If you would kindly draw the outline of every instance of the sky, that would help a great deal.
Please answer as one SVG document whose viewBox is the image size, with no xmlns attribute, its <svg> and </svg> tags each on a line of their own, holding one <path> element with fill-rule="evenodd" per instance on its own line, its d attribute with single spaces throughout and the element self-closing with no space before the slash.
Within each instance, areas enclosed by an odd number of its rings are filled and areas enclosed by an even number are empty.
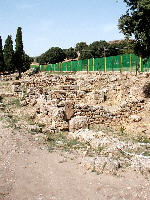
<svg viewBox="0 0 150 200">
<path fill-rule="evenodd" d="M 121 39 L 125 38 L 119 31 L 117 26 L 119 17 L 127 11 L 126 6 L 123 0 L 56 0 L 0 0 L 0 34 L 2 38 L 4 44 L 6 39 L 8 35 L 12 35 L 13 42 L 15 43 L 15 39 L 16 35 L 17 27 L 22 27 L 24 49 L 26 53 L 30 56 L 38 56 L 46 51 L 52 47 L 59 47 L 65 49 L 71 47 L 75 47 L 76 43 L 83 41 L 89 44 L 95 41 L 104 40 L 109 41 Z"/>
</svg>

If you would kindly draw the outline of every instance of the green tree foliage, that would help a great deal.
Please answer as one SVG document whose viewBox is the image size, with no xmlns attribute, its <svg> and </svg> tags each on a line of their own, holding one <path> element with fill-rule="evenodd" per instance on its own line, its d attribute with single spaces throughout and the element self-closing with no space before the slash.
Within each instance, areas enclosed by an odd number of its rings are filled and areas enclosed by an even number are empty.
<svg viewBox="0 0 150 200">
<path fill-rule="evenodd" d="M 96 41 L 89 45 L 90 51 L 91 49 L 92 56 L 93 58 L 104 57 L 104 55 L 108 54 L 106 53 L 108 52 L 103 49 L 107 49 L 109 45 L 106 41 L 100 40 L 102 41 Z"/>
<path fill-rule="evenodd" d="M 136 42 L 135 47 L 135 51 L 137 55 L 140 55 L 144 57 L 149 57 L 150 55 L 150 0 L 124 0 L 124 1 L 127 5 L 128 9 L 126 13 L 127 14 L 122 15 L 119 20 L 119 28 L 123 33 L 125 36 L 130 37 L 133 35 L 134 35 Z"/>
<path fill-rule="evenodd" d="M 87 42 L 80 42 L 76 44 L 75 49 L 76 52 L 80 53 L 80 59 L 88 59 L 92 57 L 92 55 L 90 51 L 92 51 L 88 48 L 90 47 L 85 43 Z"/>
<path fill-rule="evenodd" d="M 78 57 L 78 56 L 74 48 L 71 47 L 71 48 L 65 50 L 66 58 L 69 59 L 74 59 Z"/>
<path fill-rule="evenodd" d="M 33 58 L 30 58 L 24 51 L 23 53 L 23 63 L 22 72 L 24 72 L 28 70 L 29 68 L 30 70 L 30 65 L 32 62 Z"/>
<path fill-rule="evenodd" d="M 81 54 L 82 50 L 83 50 L 87 48 L 89 46 L 85 43 L 87 42 L 80 42 L 76 44 L 75 50 L 76 52 L 80 52 Z"/>
<path fill-rule="evenodd" d="M 38 62 L 41 64 L 46 64 L 50 63 L 48 64 L 53 64 L 58 63 L 64 61 L 64 60 L 66 57 L 65 53 L 64 52 L 61 48 L 57 47 L 53 47 L 50 49 L 40 56 L 39 55 Z"/>
<path fill-rule="evenodd" d="M 4 49 L 4 58 L 5 66 L 6 66 L 5 70 L 9 72 L 9 73 L 14 72 L 15 67 L 14 64 L 14 56 L 13 43 L 12 38 L 9 34 L 5 42 Z"/>
<path fill-rule="evenodd" d="M 81 51 L 80 55 L 80 59 L 84 60 L 85 59 L 89 59 L 93 57 L 90 49 L 88 45 L 87 47 L 86 47 Z"/>
<path fill-rule="evenodd" d="M 6 71 L 5 70 L 4 58 L 3 53 L 2 42 L 1 35 L 0 37 L 0 72 Z"/>
<path fill-rule="evenodd" d="M 21 77 L 21 73 L 23 69 L 23 53 L 24 55 L 23 48 L 22 34 L 22 30 L 21 27 L 18 27 L 16 36 L 16 40 L 14 41 L 16 41 L 15 56 L 15 63 L 16 69 L 17 69 L 19 73 L 19 77 Z"/>
</svg>

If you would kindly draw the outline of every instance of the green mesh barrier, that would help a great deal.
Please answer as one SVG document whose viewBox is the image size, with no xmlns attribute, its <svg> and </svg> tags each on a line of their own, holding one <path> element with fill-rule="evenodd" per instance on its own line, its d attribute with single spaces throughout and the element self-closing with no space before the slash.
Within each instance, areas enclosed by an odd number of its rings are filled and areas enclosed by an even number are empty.
<svg viewBox="0 0 150 200">
<path fill-rule="evenodd" d="M 82 71 L 87 71 L 88 69 L 88 60 L 82 60 Z"/>
<path fill-rule="evenodd" d="M 106 60 L 106 71 L 112 71 L 112 67 L 113 65 L 112 61 L 113 61 L 112 57 L 107 57 Z"/>
<path fill-rule="evenodd" d="M 113 68 L 112 66 L 113 71 L 120 71 L 121 69 L 121 57 L 119 54 L 118 56 L 114 56 L 113 59 Z"/>
<path fill-rule="evenodd" d="M 52 64 L 46 65 L 41 65 L 41 71 L 69 71 L 88 71 L 88 68 L 90 72 L 91 71 L 134 71 L 132 72 L 136 71 L 136 67 L 139 72 L 141 69 L 141 72 L 150 71 L 150 58 L 145 62 L 139 57 L 133 54 L 124 54 L 126 55 L 122 55 L 107 57 L 105 60 L 105 57 L 101 58 L 97 58 L 93 59 L 94 58 L 89 59 L 89 68 L 88 66 L 88 59 L 84 60 L 71 61 L 63 63 Z M 39 66 L 31 66 L 31 68 L 35 68 Z"/>
<path fill-rule="evenodd" d="M 139 62 L 139 60 L 137 56 L 133 54 L 131 58 L 131 71 L 134 71 L 132 72 L 136 71 L 136 65 L 138 68 Z"/>
<path fill-rule="evenodd" d="M 99 63 L 99 67 L 100 71 L 105 71 L 105 58 L 103 56 L 101 59 L 100 57 Z"/>
<path fill-rule="evenodd" d="M 71 71 L 76 71 L 76 61 L 72 61 L 71 64 Z"/>
<path fill-rule="evenodd" d="M 128 54 L 124 55 L 122 55 L 122 71 L 130 71 L 130 55 Z"/>
<path fill-rule="evenodd" d="M 94 71 L 99 71 L 99 58 L 95 58 L 94 61 Z"/>
<path fill-rule="evenodd" d="M 82 60 L 79 60 L 78 63 L 78 69 L 79 67 L 78 71 L 82 71 Z"/>
<path fill-rule="evenodd" d="M 93 59 L 89 59 L 89 71 L 93 71 Z"/>
<path fill-rule="evenodd" d="M 142 59 L 142 70 L 141 71 L 149 72 L 150 70 L 150 57 L 148 60 L 144 62 Z"/>
<path fill-rule="evenodd" d="M 70 61 L 66 63 L 67 69 L 67 71 L 71 71 L 71 62 Z"/>
</svg>

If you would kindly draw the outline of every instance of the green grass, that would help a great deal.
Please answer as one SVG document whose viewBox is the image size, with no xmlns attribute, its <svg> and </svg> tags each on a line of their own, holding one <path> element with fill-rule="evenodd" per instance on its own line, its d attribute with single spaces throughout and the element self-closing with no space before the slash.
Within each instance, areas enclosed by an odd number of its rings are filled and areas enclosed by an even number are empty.
<svg viewBox="0 0 150 200">
<path fill-rule="evenodd" d="M 35 125 L 34 121 L 29 114 L 25 114 L 24 117 L 23 117 L 26 122 L 30 125 Z"/>
<path fill-rule="evenodd" d="M 48 149 L 50 151 L 52 151 L 56 149 L 60 149 L 64 151 L 69 151 L 69 152 L 73 150 L 86 149 L 86 145 L 83 143 L 82 143 L 76 139 L 68 139 L 66 135 L 63 133 L 51 133 L 47 135 Z"/>
<path fill-rule="evenodd" d="M 18 99 L 11 99 L 4 105 L 7 107 L 9 107 L 14 106 L 18 108 L 21 107 L 20 100 Z"/>
<path fill-rule="evenodd" d="M 11 114 L 7 114 L 9 115 L 6 115 L 3 117 L 4 121 L 5 119 L 8 125 L 6 125 L 6 128 L 10 128 L 9 127 L 17 129 L 15 128 L 17 128 L 16 124 L 20 121 L 20 117 L 19 119 L 18 117 Z"/>
<path fill-rule="evenodd" d="M 136 139 L 135 140 L 140 143 L 150 143 L 150 139 L 146 136 L 138 135 Z"/>
</svg>

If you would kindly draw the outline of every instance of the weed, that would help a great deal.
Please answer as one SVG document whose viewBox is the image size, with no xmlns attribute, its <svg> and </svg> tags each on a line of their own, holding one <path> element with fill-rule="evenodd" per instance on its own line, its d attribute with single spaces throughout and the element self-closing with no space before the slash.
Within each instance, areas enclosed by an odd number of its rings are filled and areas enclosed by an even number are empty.
<svg viewBox="0 0 150 200">
<path fill-rule="evenodd" d="M 26 114 L 24 117 L 25 121 L 30 125 L 34 125 L 35 124 L 33 120 L 29 114 Z"/>
<path fill-rule="evenodd" d="M 150 156 L 150 151 L 146 151 L 142 154 L 145 156 Z"/>
<path fill-rule="evenodd" d="M 16 125 L 17 123 L 20 119 L 16 116 L 14 116 L 10 114 L 4 116 L 6 117 L 4 118 L 8 124 L 6 127 L 9 128 L 9 127 L 17 129 L 16 128 L 18 127 Z"/>
<path fill-rule="evenodd" d="M 66 135 L 63 133 L 51 133 L 47 135 L 48 146 L 48 150 L 51 151 L 52 151 L 58 148 L 65 151 L 69 151 L 69 152 L 73 150 L 76 150 L 86 148 L 85 144 L 83 143 L 82 143 L 76 139 L 68 139 Z"/>
<path fill-rule="evenodd" d="M 40 127 L 45 127 L 45 124 L 38 123 L 37 125 Z"/>
<path fill-rule="evenodd" d="M 123 126 L 121 126 L 120 130 L 121 134 L 123 134 L 126 128 Z"/>
<path fill-rule="evenodd" d="M 98 146 L 98 150 L 97 148 L 96 152 L 99 156 L 100 155 L 104 149 L 104 146 Z"/>
<path fill-rule="evenodd" d="M 142 143 L 150 143 L 150 139 L 147 137 L 146 136 L 138 135 L 136 139 L 137 142 Z"/>
<path fill-rule="evenodd" d="M 14 106 L 19 108 L 20 106 L 21 108 L 20 100 L 18 99 L 10 99 L 12 100 L 8 101 L 8 103 L 4 105 L 7 107 Z"/>
</svg>

